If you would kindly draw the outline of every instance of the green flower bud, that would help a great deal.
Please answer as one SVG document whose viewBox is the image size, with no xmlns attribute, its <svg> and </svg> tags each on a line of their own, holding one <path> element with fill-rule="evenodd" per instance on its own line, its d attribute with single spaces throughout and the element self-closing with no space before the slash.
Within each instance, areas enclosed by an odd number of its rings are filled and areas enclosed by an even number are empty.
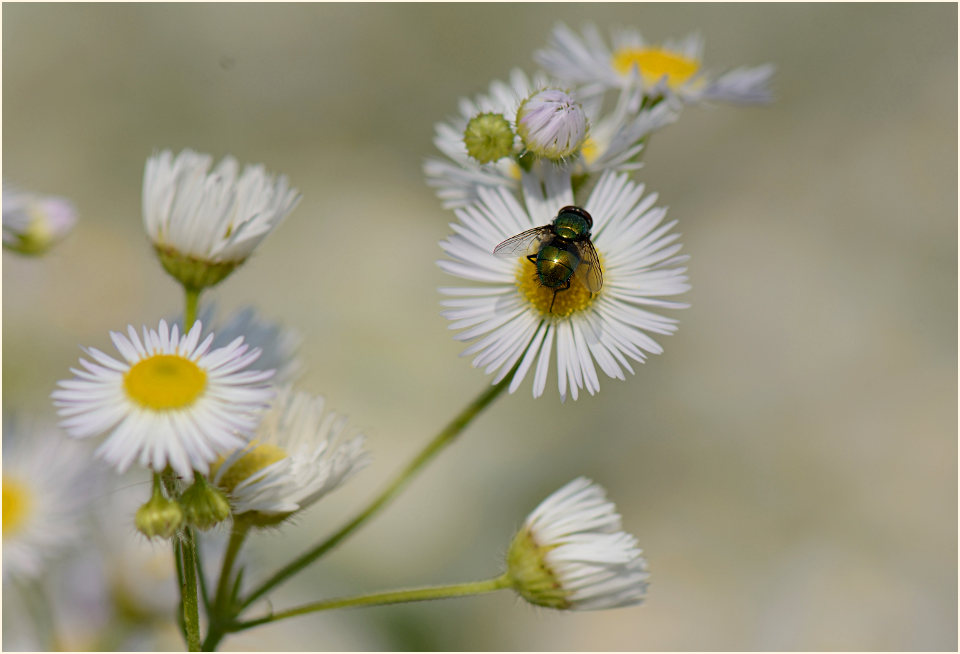
<svg viewBox="0 0 960 654">
<path fill-rule="evenodd" d="M 206 480 L 198 474 L 193 485 L 186 490 L 180 498 L 180 504 L 183 510 L 186 522 L 202 530 L 206 530 L 228 518 L 230 514 L 230 505 L 224 493 L 215 487 L 208 484 Z"/>
<path fill-rule="evenodd" d="M 464 133 L 464 141 L 468 154 L 479 163 L 489 163 L 510 155 L 513 151 L 514 135 L 509 122 L 503 115 L 496 113 L 483 113 L 475 116 L 469 121 Z"/>
<path fill-rule="evenodd" d="M 135 520 L 136 529 L 149 538 L 155 538 L 170 539 L 182 525 L 184 520 L 184 512 L 176 501 L 166 498 L 159 491 L 156 487 L 151 499 L 141 506 L 136 513 Z"/>
</svg>

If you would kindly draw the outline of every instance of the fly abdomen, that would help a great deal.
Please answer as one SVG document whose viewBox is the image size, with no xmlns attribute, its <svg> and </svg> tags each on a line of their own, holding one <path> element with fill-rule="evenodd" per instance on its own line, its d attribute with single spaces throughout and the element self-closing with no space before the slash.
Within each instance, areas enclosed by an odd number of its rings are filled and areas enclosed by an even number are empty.
<svg viewBox="0 0 960 654">
<path fill-rule="evenodd" d="M 580 258 L 571 246 L 568 250 L 562 243 L 541 246 L 536 258 L 536 266 L 540 283 L 544 286 L 555 289 L 566 285 L 579 264 Z"/>
</svg>

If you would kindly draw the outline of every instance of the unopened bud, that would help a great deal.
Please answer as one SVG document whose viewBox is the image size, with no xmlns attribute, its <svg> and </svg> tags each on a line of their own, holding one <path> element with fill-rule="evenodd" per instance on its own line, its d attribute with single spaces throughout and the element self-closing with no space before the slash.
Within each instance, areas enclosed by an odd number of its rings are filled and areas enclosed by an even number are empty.
<svg viewBox="0 0 960 654">
<path fill-rule="evenodd" d="M 479 163 L 489 163 L 510 155 L 513 151 L 514 135 L 508 120 L 502 115 L 497 113 L 483 113 L 475 116 L 469 121 L 464 133 L 464 141 L 468 154 Z"/>
<path fill-rule="evenodd" d="M 517 114 L 517 130 L 527 150 L 538 156 L 558 161 L 575 154 L 582 146 L 588 135 L 588 123 L 586 115 L 581 105 L 565 92 L 557 89 L 544 89 L 533 94 L 522 103 Z"/>
<path fill-rule="evenodd" d="M 151 499 L 139 508 L 135 517 L 136 529 L 149 538 L 159 537 L 165 539 L 171 538 L 184 522 L 184 512 L 177 502 L 164 497 L 159 491 L 155 491 Z"/>
<path fill-rule="evenodd" d="M 208 529 L 225 520 L 230 514 L 230 505 L 224 493 L 215 487 L 208 484 L 204 478 L 198 474 L 193 485 L 184 492 L 180 499 L 180 504 L 183 509 L 186 522 L 202 530 Z"/>
</svg>

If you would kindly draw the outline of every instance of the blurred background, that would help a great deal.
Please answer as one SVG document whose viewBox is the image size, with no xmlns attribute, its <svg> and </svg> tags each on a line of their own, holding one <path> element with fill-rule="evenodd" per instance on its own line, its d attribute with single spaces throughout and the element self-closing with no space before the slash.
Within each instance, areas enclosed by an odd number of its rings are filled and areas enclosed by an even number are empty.
<svg viewBox="0 0 960 654">
<path fill-rule="evenodd" d="M 705 39 L 705 66 L 713 70 L 774 62 L 776 103 L 765 108 L 695 107 L 652 139 L 640 177 L 681 224 L 693 288 L 677 335 L 659 339 L 666 349 L 624 382 L 602 378 L 600 394 L 560 405 L 552 371 L 546 396 L 532 400 L 529 379 L 515 395 L 501 398 L 392 505 L 348 542 L 270 596 L 275 609 L 334 595 L 493 576 L 515 528 L 543 497 L 581 473 L 603 484 L 645 550 L 652 573 L 649 601 L 642 607 L 578 614 L 533 609 L 507 592 L 461 600 L 335 612 L 293 619 L 226 639 L 226 650 L 955 650 L 957 646 L 957 6 L 952 4 L 386 5 L 112 5 L 5 4 L 3 8 L 3 177 L 27 189 L 70 197 L 82 215 L 74 233 L 42 260 L 3 255 L 3 410 L 54 420 L 49 394 L 87 345 L 108 348 L 107 331 L 180 313 L 181 292 L 156 263 L 141 228 L 140 193 L 144 161 L 156 149 L 187 147 L 284 172 L 304 196 L 299 207 L 243 268 L 203 298 L 227 311 L 247 305 L 303 333 L 304 389 L 321 394 L 365 433 L 375 462 L 352 481 L 286 528 L 256 537 L 247 553 L 250 579 L 259 578 L 332 531 L 366 503 L 489 379 L 463 359 L 440 312 L 437 286 L 452 283 L 434 264 L 454 213 L 443 209 L 421 177 L 436 122 L 455 113 L 459 97 L 481 92 L 516 66 L 534 72 L 533 51 L 544 46 L 554 23 L 637 26 L 652 41 L 699 31 Z M 124 647 L 182 648 L 173 630 L 160 629 Z M 67 647 L 84 648 L 84 636 L 68 633 L 77 606 L 58 601 Z M 134 507 L 149 494 L 141 476 L 123 486 Z M 17 628 L 5 602 L 4 636 Z"/>
</svg>

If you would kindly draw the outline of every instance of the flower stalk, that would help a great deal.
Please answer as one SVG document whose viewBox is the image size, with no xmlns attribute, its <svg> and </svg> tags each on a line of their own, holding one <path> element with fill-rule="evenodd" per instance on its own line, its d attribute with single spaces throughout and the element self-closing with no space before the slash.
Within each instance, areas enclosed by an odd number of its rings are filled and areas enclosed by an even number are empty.
<svg viewBox="0 0 960 654">
<path fill-rule="evenodd" d="M 291 577 L 341 542 L 380 510 L 439 452 L 452 441 L 491 403 L 508 387 L 513 375 L 511 371 L 501 381 L 487 389 L 457 415 L 407 466 L 364 510 L 329 538 L 303 554 L 280 570 L 254 590 L 240 604 L 239 609 L 242 610 L 287 579 Z"/>
<path fill-rule="evenodd" d="M 363 595 L 319 601 L 252 620 L 236 623 L 231 630 L 239 631 L 288 618 L 331 609 L 392 604 L 469 596 L 487 593 L 511 587 L 512 581 L 508 573 L 488 580 L 441 586 L 434 586 L 392 591 L 388 591 Z"/>
</svg>

